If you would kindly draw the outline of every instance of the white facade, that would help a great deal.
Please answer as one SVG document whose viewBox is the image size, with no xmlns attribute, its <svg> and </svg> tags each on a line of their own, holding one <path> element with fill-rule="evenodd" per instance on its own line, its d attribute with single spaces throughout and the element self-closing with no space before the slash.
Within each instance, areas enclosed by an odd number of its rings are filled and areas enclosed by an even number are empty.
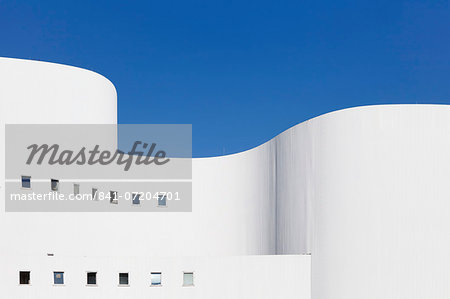
<svg viewBox="0 0 450 299">
<path fill-rule="evenodd" d="M 398 298 L 448 298 L 450 294 L 450 133 L 450 107 L 434 105 L 394 105 L 358 107 L 326 114 L 295 126 L 259 147 L 234 155 L 193 160 L 193 205 L 191 213 L 12 213 L 4 211 L 4 158 L 1 158 L 0 269 L 0 286 L 7 298 L 297 298 L 303 299 Z M 12 59 L 0 59 L 0 119 L 2 127 L 0 138 L 4 141 L 4 123 L 116 123 L 116 93 L 113 85 L 100 75 L 76 68 L 47 63 Z M 194 271 L 194 287 L 182 287 L 182 271 Z M 52 286 L 53 271 L 64 271 L 65 286 Z M 150 272 L 162 272 L 162 287 L 150 287 Z M 86 286 L 86 271 L 98 272 L 98 286 Z M 31 271 L 31 285 L 19 285 L 20 270 Z M 118 287 L 118 272 L 129 272 L 129 287 Z M 0 156 L 4 157 L 4 144 L 0 143 Z"/>
</svg>

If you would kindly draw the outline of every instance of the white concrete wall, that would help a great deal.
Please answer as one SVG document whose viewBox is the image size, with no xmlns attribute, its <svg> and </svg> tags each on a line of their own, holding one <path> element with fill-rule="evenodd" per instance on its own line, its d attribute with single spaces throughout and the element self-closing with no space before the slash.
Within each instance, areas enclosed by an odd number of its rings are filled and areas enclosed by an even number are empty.
<svg viewBox="0 0 450 299">
<path fill-rule="evenodd" d="M 383 298 L 409 299 L 430 298 L 450 298 L 450 106 L 416 105 L 398 105 L 355 108 L 328 114 L 313 120 L 311 124 L 314 136 L 314 178 L 312 264 L 312 295 L 314 299 Z"/>
<path fill-rule="evenodd" d="M 58 256 L 50 257 L 42 256 L 26 256 L 14 257 L 11 263 L 22 269 L 31 269 L 31 285 L 18 285 L 19 273 L 9 268 L 1 285 L 7 286 L 7 298 L 34 299 L 63 298 L 67 299 L 92 298 L 131 298 L 136 299 L 155 298 L 159 299 L 184 298 L 207 298 L 230 299 L 267 298 L 310 299 L 310 256 L 246 256 L 224 257 L 186 257 L 182 258 L 166 257 L 152 258 L 144 255 L 131 257 L 123 256 L 115 257 L 106 255 L 102 257 Z M 183 271 L 194 271 L 194 287 L 183 287 Z M 150 286 L 150 272 L 162 272 L 162 286 L 155 287 Z M 97 286 L 86 286 L 86 271 L 97 271 Z M 53 271 L 65 271 L 64 278 L 64 286 L 58 285 L 53 285 Z M 118 286 L 118 276 L 119 272 L 129 272 L 129 287 Z M 5 287 L 1 292 L 5 295 Z"/>
<path fill-rule="evenodd" d="M 215 257 L 262 254 L 272 254 L 276 253 L 275 160 L 275 144 L 270 142 L 260 147 L 243 153 L 225 157 L 196 159 L 193 164 L 193 213 L 4 213 L 4 195 L 1 191 L 2 208 L 0 234 L 4 241 L 0 250 L 2 265 L 7 271 L 0 274 L 0 281 L 15 281 L 15 284 L 8 284 L 8 293 L 16 294 L 19 267 L 29 267 L 33 272 L 44 273 L 48 270 L 43 264 L 27 257 L 44 256 L 48 253 L 66 257 L 136 256 L 136 251 L 152 258 L 163 256 L 188 259 L 193 256 Z M 32 61 L 1 59 L 0 64 L 0 78 L 6 87 L 3 91 L 1 123 L 95 123 L 115 123 L 116 93 L 109 81 L 94 73 L 75 68 Z M 295 273 L 283 266 L 276 277 L 271 277 L 273 284 L 285 283 L 285 277 Z M 198 266 L 205 277 L 215 272 L 214 262 Z M 262 290 L 256 280 L 247 285 L 248 290 L 241 295 Z M 270 268 L 266 267 L 257 275 L 266 277 L 267 289 L 273 288 L 269 285 Z M 61 181 L 61 192 L 71 192 L 73 184 L 65 185 Z M 299 271 L 305 271 L 301 262 L 290 266 Z M 223 294 L 238 290 L 235 285 L 223 285 L 229 290 Z M 68 262 L 63 269 L 69 275 L 74 275 Z M 309 284 L 303 281 L 299 283 L 306 293 L 309 289 Z M 295 288 L 286 288 L 286 292 L 296 294 Z M 28 262 L 29 266 L 17 263 L 18 260 Z M 72 259 L 70 263 L 79 264 L 80 260 Z M 23 109 L 30 102 L 33 109 Z M 117 190 L 112 186 L 101 191 Z M 91 188 L 82 182 L 81 188 Z M 241 272 L 256 270 L 242 268 Z M 99 262 L 99 268 L 104 269 L 103 264 Z M 37 287 L 31 286 L 34 290 L 40 292 Z M 32 275 L 37 279 L 42 275 Z M 11 114 L 5 111 L 18 111 Z M 4 141 L 4 128 L 1 132 Z M 225 271 L 226 276 L 233 274 Z M 10 78 L 11 73 L 17 74 Z"/>
<path fill-rule="evenodd" d="M 280 257 L 265 264 L 263 256 L 255 274 L 250 255 L 291 254 L 311 253 L 312 299 L 387 298 L 448 298 L 450 293 L 450 183 L 450 107 L 434 105 L 396 105 L 353 108 L 327 114 L 297 125 L 257 148 L 238 154 L 215 158 L 193 159 L 193 213 L 0 213 L 1 259 L 3 268 L 1 282 L 8 281 L 7 290 L 15 295 L 17 285 L 11 285 L 12 273 L 17 284 L 19 268 L 33 267 L 32 271 L 47 273 L 39 285 L 45 288 L 45 280 L 51 278 L 50 266 L 37 257 L 53 252 L 67 268 L 63 270 L 76 281 L 75 276 L 87 266 L 79 256 L 85 256 L 110 275 L 109 284 L 118 270 L 104 260 L 108 256 L 135 256 L 130 258 L 112 260 L 132 266 L 141 260 L 137 252 L 159 265 L 175 260 L 171 272 L 181 271 L 195 256 L 204 261 L 195 265 L 209 280 L 205 280 L 205 289 L 193 289 L 196 298 L 211 298 L 208 288 L 219 289 L 223 298 L 239 298 L 246 294 L 261 298 L 273 298 L 272 289 L 258 288 L 259 277 L 254 280 L 248 277 L 270 274 L 274 268 L 283 273 L 275 278 L 274 289 L 299 298 L 307 294 L 309 280 L 300 278 L 301 290 L 290 283 L 284 287 L 284 276 L 303 277 L 303 256 L 291 262 Z M 0 63 L 1 101 L 1 123 L 115 123 L 116 97 L 114 87 L 103 77 L 79 69 L 36 62 L 2 59 Z M 226 256 L 246 256 L 241 269 L 248 279 L 242 289 L 229 285 L 219 288 L 218 264 L 236 265 Z M 112 299 L 124 295 L 117 288 L 99 291 Z M 168 287 L 160 296 L 179 296 L 178 291 Z M 147 289 L 130 289 L 132 293 L 147 294 Z M 151 264 L 147 264 L 140 272 L 152 271 Z M 61 295 L 52 291 L 48 296 L 56 298 Z M 228 278 L 233 271 L 227 270 L 222 274 Z M 74 293 L 85 292 L 84 285 Z M 141 275 L 138 279 L 144 285 L 145 278 Z M 175 274 L 172 283 L 180 279 Z M 80 105 L 79 98 L 87 99 Z"/>
<path fill-rule="evenodd" d="M 276 143 L 276 154 L 275 158 L 276 164 L 276 238 L 277 254 L 302 254 L 311 253 L 311 219 L 312 215 L 311 206 L 311 202 L 314 197 L 314 190 L 312 186 L 314 170 L 312 141 L 314 137 L 311 133 L 308 122 L 306 122 L 290 129 L 277 136 L 274 140 Z"/>
<path fill-rule="evenodd" d="M 117 98 L 116 91 L 112 83 L 104 77 L 94 72 L 74 67 L 51 63 L 18 59 L 0 58 L 0 81 L 1 85 L 0 94 L 0 120 L 2 125 L 18 123 L 33 124 L 76 124 L 80 123 L 95 124 L 113 124 L 117 122 Z"/>
<path fill-rule="evenodd" d="M 312 253 L 312 299 L 387 298 L 405 299 L 432 298 L 450 298 L 450 105 L 391 105 L 359 107 L 338 111 L 323 115 L 296 126 L 277 136 L 277 253 L 297 253 L 305 248 Z"/>
<path fill-rule="evenodd" d="M 8 240 L 1 249 L 4 255 L 17 254 L 32 255 L 50 252 L 69 255 L 101 255 L 107 252 L 112 255 L 130 254 L 136 250 L 147 252 L 149 256 L 193 256 L 267 254 L 275 254 L 275 224 L 274 145 L 267 144 L 250 151 L 226 157 L 196 159 L 193 164 L 193 213 L 1 213 L 0 220 L 3 224 L 0 229 L 0 234 Z M 1 102 L 2 106 L 1 124 L 10 123 L 116 123 L 116 93 L 112 84 L 102 76 L 82 69 L 48 63 L 13 59 L 0 59 Z M 61 182 L 61 189 L 72 191 L 72 184 L 67 186 Z M 4 195 L 1 191 L 1 208 L 4 212 Z M 117 190 L 113 184 L 101 191 Z M 91 188 L 90 184 L 81 183 L 81 188 Z M 150 235 L 154 241 L 142 240 Z M 4 141 L 4 132 L 2 128 L 0 138 Z M 14 232 L 9 231 L 7 227 L 15 227 Z M 95 246 L 85 246 L 81 244 L 98 244 Z M 5 151 L 2 143 L 2 158 Z M 20 225 L 24 223 L 33 225 Z"/>
</svg>

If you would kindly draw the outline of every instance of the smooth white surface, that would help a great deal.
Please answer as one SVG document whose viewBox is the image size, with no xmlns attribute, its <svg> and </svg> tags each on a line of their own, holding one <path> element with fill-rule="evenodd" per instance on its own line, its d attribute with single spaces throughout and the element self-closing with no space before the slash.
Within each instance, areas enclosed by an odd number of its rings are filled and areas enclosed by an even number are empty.
<svg viewBox="0 0 450 299">
<path fill-rule="evenodd" d="M 311 129 L 315 137 L 312 145 L 315 149 L 313 183 L 314 197 L 312 201 L 314 214 L 312 252 L 312 295 L 314 299 L 383 298 L 410 299 L 429 298 L 450 298 L 450 106 L 401 105 L 357 108 L 332 113 L 316 119 Z"/>
</svg>

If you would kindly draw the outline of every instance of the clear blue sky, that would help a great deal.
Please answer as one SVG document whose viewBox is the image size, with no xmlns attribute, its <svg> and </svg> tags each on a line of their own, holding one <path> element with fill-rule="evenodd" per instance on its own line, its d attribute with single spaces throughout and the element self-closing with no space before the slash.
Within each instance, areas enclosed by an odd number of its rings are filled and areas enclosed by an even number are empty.
<svg viewBox="0 0 450 299">
<path fill-rule="evenodd" d="M 326 112 L 359 105 L 395 103 L 450 103 L 450 14 L 449 1 L 373 1 L 316 1 L 236 1 L 4 1 L 0 0 L 0 56 L 35 59 L 73 65 L 93 70 L 109 78 L 116 86 L 118 93 L 118 118 L 120 123 L 193 123 L 193 156 L 209 156 L 234 153 L 257 146 L 293 125 Z"/>
</svg>

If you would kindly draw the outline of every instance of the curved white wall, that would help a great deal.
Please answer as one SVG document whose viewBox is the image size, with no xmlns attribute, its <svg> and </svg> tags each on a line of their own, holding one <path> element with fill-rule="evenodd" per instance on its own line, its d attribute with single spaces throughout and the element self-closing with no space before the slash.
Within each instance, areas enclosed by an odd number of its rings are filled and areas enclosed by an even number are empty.
<svg viewBox="0 0 450 299">
<path fill-rule="evenodd" d="M 392 105 L 360 107 L 329 113 L 293 127 L 275 138 L 277 142 L 277 243 L 278 253 L 301 253 L 305 245 L 312 257 L 312 299 L 385 298 L 449 298 L 450 291 L 450 105 Z"/>
<path fill-rule="evenodd" d="M 360 107 L 330 113 L 297 125 L 257 148 L 234 155 L 212 158 L 193 159 L 193 213 L 4 213 L 0 215 L 2 245 L 0 252 L 2 256 L 37 256 L 51 252 L 59 256 L 112 256 L 135 255 L 158 258 L 162 256 L 175 257 L 312 253 L 312 299 L 385 298 L 447 298 L 450 293 L 450 137 L 450 107 L 433 105 L 393 105 Z M 52 64 L 0 58 L 1 105 L 0 124 L 9 123 L 116 123 L 116 93 L 111 83 L 99 75 L 79 69 Z"/>
<path fill-rule="evenodd" d="M 278 253 L 301 253 L 305 245 L 312 257 L 312 299 L 385 298 L 449 298 L 450 291 L 450 105 L 391 105 L 352 108 L 323 115 L 293 127 L 277 137 L 277 222 L 277 243 Z"/>
<path fill-rule="evenodd" d="M 53 244 L 59 242 L 68 242 L 68 240 L 58 241 L 55 235 L 64 235 L 65 229 L 54 231 L 48 229 L 56 223 L 75 226 L 80 215 L 41 213 L 4 213 L 4 192 L 5 166 L 4 162 L 5 144 L 5 124 L 23 123 L 28 124 L 40 123 L 49 124 L 100 124 L 104 123 L 113 124 L 117 122 L 117 103 L 116 90 L 110 81 L 96 73 L 78 68 L 51 63 L 7 58 L 0 58 L 0 141 L 0 170 L 0 196 L 1 202 L 0 213 L 0 234 L 2 241 L 0 248 L 0 255 L 6 258 L 11 255 L 36 253 L 51 250 Z"/>
<path fill-rule="evenodd" d="M 269 143 L 250 151 L 227 157 L 196 159 L 193 164 L 193 213 L 1 213 L 0 220 L 3 224 L 0 229 L 1 236 L 6 240 L 5 246 L 0 249 L 3 255 L 37 255 L 49 252 L 56 254 L 100 256 L 109 255 L 132 255 L 139 252 L 149 256 L 207 256 L 230 255 L 275 254 L 275 222 L 274 145 Z M 112 84 L 105 78 L 95 73 L 77 68 L 48 63 L 13 59 L 0 59 L 0 83 L 6 87 L 1 90 L 2 113 L 0 117 L 2 125 L 6 123 L 116 123 L 116 93 Z M 61 192 L 72 193 L 72 185 L 61 183 Z M 81 189 L 89 190 L 90 185 L 81 182 Z M 106 186 L 103 191 L 116 190 L 114 186 Z M 1 191 L 2 208 L 4 212 L 4 195 Z M 5 147 L 2 143 L 2 156 Z"/>
<path fill-rule="evenodd" d="M 109 80 L 97 73 L 79 68 L 52 63 L 0 57 L 0 82 L 1 86 L 0 93 L 0 120 L 2 125 L 18 123 L 31 124 L 37 123 L 50 124 L 112 124 L 117 123 L 117 97 L 115 88 Z"/>
<path fill-rule="evenodd" d="M 312 289 L 314 299 L 337 298 L 395 298 L 399 299 L 438 298 L 449 298 L 450 292 L 450 106 L 398 105 L 355 108 L 329 114 L 314 120 L 311 125 L 315 139 L 312 146 L 315 148 L 313 182 L 314 197 L 311 201 L 313 206 Z"/>
</svg>

